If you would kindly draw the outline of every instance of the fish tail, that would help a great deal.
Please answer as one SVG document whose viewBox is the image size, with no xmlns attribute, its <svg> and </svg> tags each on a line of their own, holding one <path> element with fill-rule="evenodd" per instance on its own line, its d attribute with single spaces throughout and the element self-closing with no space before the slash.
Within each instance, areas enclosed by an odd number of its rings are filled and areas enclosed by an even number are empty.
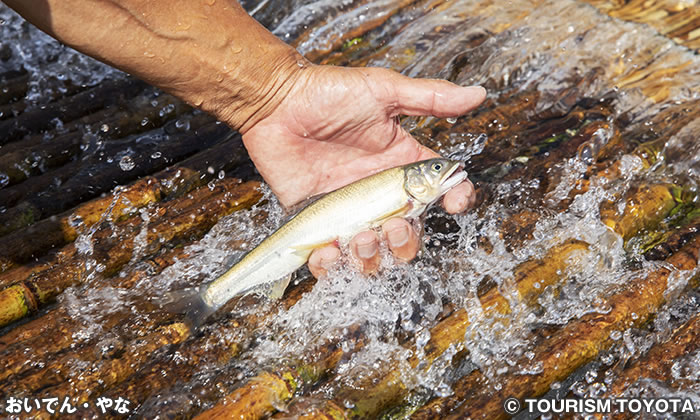
<svg viewBox="0 0 700 420">
<path fill-rule="evenodd" d="M 218 309 L 206 303 L 202 296 L 202 292 L 196 288 L 189 288 L 181 290 L 169 292 L 160 304 L 167 311 L 171 313 L 184 313 L 184 322 L 192 332 L 197 330 L 206 320 L 210 316 Z"/>
</svg>

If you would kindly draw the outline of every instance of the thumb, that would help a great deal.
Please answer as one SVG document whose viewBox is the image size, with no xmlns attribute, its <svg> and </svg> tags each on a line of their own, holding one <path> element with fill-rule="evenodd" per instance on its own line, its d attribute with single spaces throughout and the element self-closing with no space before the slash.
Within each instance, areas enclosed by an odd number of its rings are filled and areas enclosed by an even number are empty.
<svg viewBox="0 0 700 420">
<path fill-rule="evenodd" d="M 391 116 L 402 114 L 411 116 L 430 115 L 441 118 L 462 115 L 475 108 L 485 100 L 486 90 L 480 86 L 463 87 L 445 80 L 433 79 L 414 79 L 391 71 L 386 82 L 392 84 L 392 89 L 384 90 L 393 93 L 393 98 L 386 98 L 390 108 Z"/>
</svg>

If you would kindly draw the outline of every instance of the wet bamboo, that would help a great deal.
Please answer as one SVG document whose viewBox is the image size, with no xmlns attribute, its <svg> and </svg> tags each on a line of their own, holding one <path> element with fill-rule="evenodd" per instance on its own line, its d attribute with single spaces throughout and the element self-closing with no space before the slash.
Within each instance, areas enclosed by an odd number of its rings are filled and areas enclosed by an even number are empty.
<svg viewBox="0 0 700 420">
<path fill-rule="evenodd" d="M 56 193 L 56 184 L 62 185 L 75 175 L 86 170 L 91 166 L 104 165 L 104 159 L 99 156 L 93 156 L 86 159 L 73 160 L 62 166 L 38 176 L 31 177 L 20 184 L 0 189 L 0 201 L 6 209 L 19 205 L 31 214 L 32 203 L 19 203 L 23 200 L 39 195 L 51 195 Z M 0 226 L 0 235 L 11 231 L 25 225 L 26 221 L 18 217 L 14 219 L 9 216 L 0 216 L 4 218 L 4 226 Z M 197 137 L 196 129 L 207 123 L 213 123 L 215 119 L 202 115 L 187 122 L 193 130 L 192 134 Z M 168 133 L 177 135 L 179 130 L 170 128 L 176 124 L 166 124 L 163 129 Z M 165 162 L 149 161 L 146 166 L 155 164 L 154 169 Z M 114 130 L 131 130 L 117 125 Z M 63 197 L 72 195 L 69 190 L 60 195 Z M 14 210 L 14 214 L 23 214 L 23 211 Z M 13 144 L 7 145 L 5 150 L 12 148 Z M 14 144 L 20 144 L 25 142 L 18 142 Z"/>
<path fill-rule="evenodd" d="M 4 381 L 10 376 L 19 374 L 38 367 L 43 371 L 55 358 L 57 354 L 65 352 L 70 348 L 74 349 L 73 356 L 82 349 L 75 341 L 74 334 L 79 333 L 84 326 L 72 318 L 64 305 L 59 307 L 37 318 L 15 328 L 0 337 L 0 382 Z M 129 288 L 136 282 L 159 273 L 168 266 L 174 263 L 176 259 L 186 257 L 185 248 L 177 248 L 167 252 L 163 255 L 154 257 L 145 261 L 141 268 L 133 270 L 128 275 L 109 279 L 108 284 L 116 288 Z M 103 329 L 112 331 L 121 324 L 128 322 L 128 315 L 115 314 L 102 321 L 101 325 Z M 149 318 L 149 323 L 140 323 L 139 330 L 147 330 L 153 328 L 158 320 Z M 98 344 L 91 341 L 81 346 L 93 349 Z M 35 349 L 30 355 L 26 353 L 25 348 Z M 81 360 L 87 360 L 86 355 L 81 355 Z"/>
<path fill-rule="evenodd" d="M 611 16 L 626 20 L 648 24 L 678 43 L 697 50 L 697 46 L 691 46 L 688 41 L 692 40 L 692 31 L 700 27 L 700 11 L 686 2 L 665 2 L 659 1 L 653 2 L 647 1 L 641 2 L 635 1 L 624 4 L 616 4 L 610 1 L 600 0 L 584 0 Z"/>
<path fill-rule="evenodd" d="M 345 42 L 364 35 L 368 32 L 383 25 L 387 20 L 404 8 L 418 2 L 418 0 L 400 0 L 390 6 L 389 10 L 383 10 L 382 14 L 371 15 L 361 21 L 361 24 L 352 26 L 342 33 L 342 36 L 329 36 L 320 31 L 318 27 L 313 27 L 305 33 L 299 36 L 292 45 L 298 47 L 311 37 L 314 39 L 326 39 L 329 41 L 324 45 L 320 45 L 314 41 L 315 48 L 304 52 L 305 57 L 311 61 L 316 62 L 342 46 Z M 325 32 L 335 33 L 336 28 L 330 25 L 325 25 Z"/>
<path fill-rule="evenodd" d="M 17 381 L 0 385 L 4 395 L 25 395 L 36 393 L 41 388 L 40 395 L 74 395 L 73 403 L 79 405 L 88 401 L 113 384 L 120 381 L 134 373 L 134 367 L 139 366 L 149 359 L 154 352 L 167 346 L 176 345 L 184 341 L 190 334 L 188 327 L 182 323 L 174 323 L 156 329 L 146 335 L 126 344 L 123 348 L 124 352 L 94 365 L 92 369 L 71 377 L 63 376 L 70 371 L 69 367 L 74 360 L 72 355 L 64 356 L 59 368 L 53 369 L 47 369 L 48 375 L 44 372 L 24 377 Z"/>
<path fill-rule="evenodd" d="M 619 216 L 611 214 L 605 221 L 612 231 L 621 232 L 629 236 L 633 235 L 640 230 L 653 227 L 678 204 L 665 184 L 648 188 L 640 188 L 629 200 L 638 203 L 636 208 Z M 580 252 L 586 250 L 586 244 L 573 242 L 551 249 L 549 255 L 541 261 L 530 261 L 523 264 L 518 270 L 511 284 L 517 284 L 520 299 L 527 304 L 532 304 L 545 287 L 556 282 L 565 268 L 562 264 L 575 252 Z M 335 399 L 335 404 L 347 400 L 353 402 L 354 407 L 346 412 L 347 417 L 360 418 L 370 418 L 399 403 L 408 393 L 401 381 L 401 372 L 397 369 L 392 371 L 377 383 L 357 391 L 341 392 Z M 465 310 L 459 310 L 431 330 L 431 340 L 426 347 L 424 360 L 431 364 L 451 343 L 460 343 L 469 323 Z M 510 306 L 497 290 L 493 289 L 480 298 L 486 317 L 493 313 L 507 313 Z M 415 359 L 410 362 L 412 367 L 418 364 Z M 546 284 L 534 284 L 543 279 Z M 467 356 L 463 354 L 457 358 Z M 437 344 L 432 344 L 434 339 Z"/>
<path fill-rule="evenodd" d="M 0 145 L 3 145 L 27 135 L 51 128 L 53 121 L 57 119 L 65 123 L 76 119 L 82 116 L 103 108 L 111 104 L 122 102 L 124 99 L 132 97 L 143 91 L 146 85 L 142 82 L 132 78 L 127 78 L 122 80 L 106 81 L 96 87 L 59 100 L 46 105 L 43 109 L 37 109 L 24 112 L 13 119 L 0 121 Z"/>
<path fill-rule="evenodd" d="M 25 73 L 14 76 L 8 79 L 4 78 L 0 79 L 0 85 L 3 87 L 0 90 L 0 106 L 9 104 L 23 98 L 27 92 L 28 86 L 29 75 Z M 2 119 L 3 115 L 0 115 L 0 119 Z"/>
<path fill-rule="evenodd" d="M 206 333 L 192 338 L 177 349 L 182 358 L 176 359 L 156 360 L 142 367 L 134 377 L 115 386 L 107 391 L 107 395 L 115 397 L 120 396 L 147 406 L 149 400 L 163 398 L 170 394 L 180 395 L 175 403 L 170 404 L 165 408 L 160 408 L 155 412 L 144 411 L 136 414 L 145 417 L 151 417 L 155 415 L 189 417 L 196 414 L 203 406 L 216 404 L 221 398 L 223 390 L 229 389 L 233 392 L 238 381 L 227 366 L 242 352 L 251 350 L 257 329 L 275 315 L 279 308 L 289 308 L 313 287 L 314 282 L 309 278 L 290 288 L 281 300 L 271 308 L 264 310 L 257 310 L 249 314 L 216 320 L 204 327 Z M 182 398 L 180 387 L 172 387 L 176 383 L 185 383 L 201 372 L 205 367 L 215 374 L 208 383 L 217 383 L 216 389 L 194 382 L 197 388 L 196 397 Z M 248 307 L 261 304 L 256 296 L 248 296 L 238 301 L 234 300 L 219 310 L 219 314 L 226 314 L 230 308 Z M 247 372 L 239 372 L 242 378 Z"/>
<path fill-rule="evenodd" d="M 38 363 L 45 364 L 51 354 L 62 351 L 73 345 L 73 334 L 83 328 L 68 318 L 65 309 L 61 307 L 14 329 L 0 338 L 0 353 L 3 360 L 0 378 L 28 369 Z M 190 167 L 198 167 L 218 164 L 212 160 L 224 155 L 212 149 L 188 160 L 191 164 L 171 171 L 164 172 L 161 182 L 171 184 L 170 196 L 181 195 L 203 182 L 207 182 L 209 178 L 202 176 L 197 172 L 192 172 L 197 178 L 183 183 L 178 182 L 180 178 L 187 179 L 192 176 L 186 174 Z M 119 277 L 108 280 L 112 287 L 127 288 L 147 276 L 156 274 L 182 256 L 185 252 L 181 247 L 146 261 L 145 268 L 132 271 L 126 278 Z M 35 272 L 46 270 L 53 266 L 64 264 L 76 253 L 74 247 L 65 247 L 69 249 L 60 253 L 58 258 L 31 268 L 23 266 L 5 274 L 7 284 L 20 282 Z M 121 322 L 123 318 L 111 317 L 103 327 L 109 329 L 115 326 L 115 322 Z M 37 349 L 29 358 L 23 350 L 27 345 Z M 215 166 L 218 172 L 232 161 L 219 162 L 222 166 Z M 228 151 L 233 144 L 224 143 Z M 172 185 L 177 185 L 178 189 L 173 189 Z M 209 174 L 204 169 L 203 174 Z M 175 174 L 181 172 L 180 177 Z M 118 220 L 117 216 L 112 219 Z"/>
<path fill-rule="evenodd" d="M 311 353 L 321 355 L 311 364 L 302 363 L 297 366 L 287 367 L 276 373 L 270 372 L 262 372 L 251 379 L 242 387 L 222 399 L 217 405 L 195 417 L 195 419 L 243 418 L 250 419 L 262 418 L 275 412 L 276 408 L 292 398 L 294 394 L 310 384 L 314 384 L 326 375 L 328 371 L 338 364 L 344 353 L 337 342 L 323 343 L 318 350 Z"/>
<path fill-rule="evenodd" d="M 63 134 L 57 133 L 50 141 L 46 140 L 47 133 L 29 136 L 20 142 L 11 143 L 3 148 L 4 152 L 0 158 L 0 173 L 7 175 L 7 185 L 13 185 L 51 169 L 62 165 L 82 154 L 85 126 L 90 126 L 89 131 L 99 137 L 118 138 L 145 131 L 154 125 L 158 126 L 190 108 L 171 96 L 163 94 L 155 98 L 151 95 L 143 95 L 138 97 L 121 107 L 111 107 L 93 113 L 67 124 L 63 128 L 67 133 Z M 15 204 L 4 202 L 6 207 Z M 151 124 L 142 124 L 147 120 Z"/>
<path fill-rule="evenodd" d="M 116 221 L 150 203 L 158 201 L 164 197 L 171 197 L 183 194 L 209 181 L 222 171 L 226 171 L 242 165 L 247 161 L 247 156 L 238 136 L 229 138 L 210 148 L 152 176 L 146 177 L 118 190 L 112 195 L 91 200 L 55 217 L 44 219 L 25 228 L 6 235 L 0 243 L 0 273 L 41 255 L 52 248 L 58 248 L 72 241 L 77 237 L 79 229 L 85 230 L 104 217 L 106 211 L 110 209 L 110 218 Z M 0 286 L 13 280 L 6 276 L 0 275 Z M 34 238 L 28 242 L 26 238 Z"/>
<path fill-rule="evenodd" d="M 625 201 L 624 211 L 618 212 L 617 203 L 604 203 L 601 207 L 601 218 L 604 223 L 622 237 L 625 241 L 629 239 L 643 228 L 652 229 L 679 204 L 675 199 L 676 191 L 682 188 L 671 184 L 645 184 L 638 187 Z"/>
<path fill-rule="evenodd" d="M 236 179 L 225 179 L 220 181 L 212 191 L 207 188 L 200 188 L 185 196 L 156 208 L 155 213 L 165 217 L 149 226 L 145 249 L 146 255 L 153 254 L 166 244 L 174 245 L 186 238 L 201 235 L 205 232 L 220 218 L 238 209 L 248 207 L 258 200 L 260 196 L 256 182 L 249 182 L 241 184 Z M 37 273 L 20 283 L 6 288 L 0 292 L 0 327 L 24 317 L 49 303 L 67 287 L 81 283 L 87 274 L 86 260 L 84 256 L 77 254 L 65 264 Z M 101 276 L 109 276 L 117 271 L 132 258 L 135 244 L 134 239 L 139 232 L 142 221 L 138 215 L 117 224 L 121 237 L 116 241 L 113 236 L 114 231 L 108 227 L 98 229 L 91 238 L 94 247 L 91 258 L 103 266 Z"/>
<path fill-rule="evenodd" d="M 522 360 L 517 364 L 530 365 L 536 363 L 542 365 L 541 373 L 529 375 L 506 375 L 496 378 L 499 384 L 499 391 L 488 385 L 489 380 L 478 370 L 467 375 L 453 385 L 454 395 L 433 400 L 413 415 L 415 419 L 431 418 L 436 415 L 445 416 L 449 414 L 446 418 L 500 419 L 509 417 L 503 409 L 503 402 L 509 397 L 521 399 L 540 396 L 549 390 L 552 383 L 566 378 L 580 367 L 596 358 L 600 352 L 614 345 L 613 332 L 640 326 L 649 321 L 666 302 L 664 295 L 667 288 L 667 281 L 673 272 L 683 271 L 690 273 L 697 265 L 700 248 L 700 236 L 696 235 L 685 247 L 667 260 L 673 269 L 663 267 L 650 272 L 644 277 L 632 281 L 624 291 L 616 293 L 607 299 L 611 309 L 608 313 L 591 313 L 572 321 L 535 346 L 533 359 Z M 696 273 L 688 284 L 693 288 L 699 280 Z M 468 398 L 470 404 L 460 404 Z"/>
<path fill-rule="evenodd" d="M 616 376 L 606 395 L 622 397 L 629 387 L 634 386 L 640 378 L 655 380 L 668 384 L 677 389 L 691 387 L 698 382 L 691 377 L 695 372 L 691 371 L 698 366 L 693 366 L 691 361 L 688 365 L 690 371 L 682 372 L 686 377 L 673 373 L 674 365 L 681 358 L 692 354 L 700 349 L 700 315 L 696 315 L 675 330 L 673 334 L 667 341 L 654 345 L 647 354 L 633 363 Z M 610 417 L 615 419 L 632 418 L 633 416 L 616 413 Z"/>
<path fill-rule="evenodd" d="M 109 162 L 98 156 L 94 156 L 77 168 L 77 172 L 57 188 L 51 188 L 49 193 L 27 197 L 16 206 L 0 214 L 0 234 L 5 234 L 52 215 L 57 214 L 111 189 L 117 185 L 128 182 L 166 167 L 169 162 L 165 159 L 152 157 L 153 146 L 132 139 L 131 148 L 134 152 L 132 156 L 135 166 L 129 171 L 122 170 L 118 161 Z M 223 124 L 209 123 L 190 133 L 178 133 L 169 136 L 167 157 L 177 161 L 222 141 L 232 135 L 230 129 Z M 51 172 L 43 175 L 49 183 L 53 180 Z M 115 150 L 125 145 L 113 145 Z"/>
<path fill-rule="evenodd" d="M 109 218 L 116 221 L 151 203 L 159 201 L 162 197 L 162 186 L 155 177 L 145 177 L 122 189 L 115 191 L 113 195 L 92 200 L 79 206 L 74 210 L 60 215 L 55 218 L 44 219 L 25 228 L 11 233 L 3 237 L 0 243 L 0 273 L 20 265 L 28 261 L 33 257 L 38 257 L 53 248 L 60 247 L 75 240 L 78 235 L 80 229 L 85 230 L 106 216 L 109 209 Z M 11 280 L 12 276 L 0 276 L 0 286 L 5 285 Z"/>
</svg>

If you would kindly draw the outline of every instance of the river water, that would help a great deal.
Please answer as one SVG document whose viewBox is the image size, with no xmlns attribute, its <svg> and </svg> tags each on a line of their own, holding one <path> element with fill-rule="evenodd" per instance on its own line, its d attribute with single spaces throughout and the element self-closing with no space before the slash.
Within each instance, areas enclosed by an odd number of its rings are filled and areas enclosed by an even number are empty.
<svg viewBox="0 0 700 420">
<path fill-rule="evenodd" d="M 130 396 L 135 418 L 187 417 L 204 412 L 259 379 L 262 372 L 314 371 L 292 398 L 273 398 L 273 415 L 290 418 L 335 404 L 349 416 L 373 418 L 377 416 L 406 417 L 430 401 L 456 399 L 467 375 L 482 374 L 481 387 L 494 395 L 514 381 L 539 377 L 554 368 L 540 352 L 555 333 L 571 324 L 615 312 L 621 293 L 662 269 L 671 272 L 660 303 L 646 314 L 627 314 L 645 321 L 615 324 L 605 339 L 589 338 L 596 351 L 584 361 L 566 365 L 570 372 L 556 380 L 545 379 L 548 392 L 578 397 L 625 396 L 639 397 L 662 396 L 689 399 L 700 413 L 698 348 L 669 362 L 675 369 L 667 379 L 642 380 L 622 393 L 615 382 L 634 363 L 698 313 L 697 269 L 678 269 L 665 260 L 672 253 L 662 246 L 678 231 L 697 232 L 700 167 L 700 59 L 696 53 L 647 25 L 614 18 L 582 1 L 298 1 L 266 0 L 243 5 L 275 34 L 315 61 L 329 64 L 388 67 L 414 77 L 444 78 L 461 85 L 484 85 L 488 91 L 487 103 L 471 114 L 451 121 L 428 117 L 403 118 L 402 125 L 435 151 L 464 159 L 481 198 L 475 209 L 454 217 L 432 208 L 424 221 L 424 245 L 419 258 L 407 264 L 397 264 L 385 250 L 378 275 L 360 276 L 345 259 L 315 283 L 303 268 L 281 303 L 250 296 L 230 305 L 192 339 L 159 349 L 136 363 L 131 374 L 86 395 Z M 31 369 L 6 378 L 3 387 L 19 396 L 45 395 L 45 390 L 22 386 L 23 379 L 67 354 L 60 365 L 69 385 L 50 388 L 80 399 L 84 372 L 100 372 L 106 361 L 139 346 L 137 338 L 163 325 L 161 310 L 153 302 L 168 292 L 213 280 L 281 224 L 286 215 L 263 184 L 263 201 L 220 220 L 201 239 L 184 242 L 180 256 L 160 272 L 141 276 L 127 288 L 112 280 L 142 271 L 149 254 L 148 230 L 161 216 L 155 203 L 141 209 L 133 256 L 113 277 L 103 276 L 100 259 L 93 254 L 96 228 L 85 229 L 75 242 L 86 268 L 80 285 L 67 288 L 40 317 L 62 309 L 73 320 L 70 348 L 35 359 Z M 4 8 L 0 12 L 3 50 L 12 51 L 0 73 L 24 67 L 29 74 L 27 105 L 38 108 L 65 93 L 66 84 L 92 85 L 124 75 L 55 43 Z M 149 153 L 167 153 L 167 144 L 155 140 Z M 370 397 L 388 390 L 395 400 L 378 402 Z M 489 296 L 498 296 L 506 311 L 487 305 Z M 141 388 L 153 383 L 154 392 L 130 391 L 129 383 Z M 119 237 L 121 228 L 106 214 L 103 218 Z M 381 380 L 390 377 L 402 385 L 392 388 Z M 459 329 L 448 326 L 455 319 L 465 320 Z M 28 340 L 26 351 L 42 353 Z M 230 176 L 223 173 L 208 188 Z M 124 157 L 115 153 L 114 165 Z"/>
</svg>

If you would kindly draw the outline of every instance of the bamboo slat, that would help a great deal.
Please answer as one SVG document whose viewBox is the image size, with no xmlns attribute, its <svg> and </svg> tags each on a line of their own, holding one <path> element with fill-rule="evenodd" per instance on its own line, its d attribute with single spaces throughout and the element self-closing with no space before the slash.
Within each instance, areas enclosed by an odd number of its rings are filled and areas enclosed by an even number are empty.
<svg viewBox="0 0 700 420">
<path fill-rule="evenodd" d="M 503 402 L 509 397 L 521 399 L 540 396 L 547 391 L 552 383 L 563 380 L 580 367 L 596 358 L 601 351 L 608 348 L 614 343 L 614 331 L 621 332 L 630 327 L 644 325 L 665 302 L 664 293 L 667 289 L 669 276 L 675 271 L 690 272 L 696 268 L 700 251 L 700 236 L 696 236 L 685 246 L 666 261 L 673 269 L 664 267 L 651 271 L 645 277 L 631 281 L 625 290 L 610 296 L 608 300 L 611 310 L 607 313 L 591 313 L 573 321 L 555 332 L 533 348 L 535 359 L 518 361 L 526 364 L 541 363 L 543 372 L 530 375 L 507 375 L 497 378 L 500 390 L 488 385 L 489 381 L 480 371 L 476 371 L 459 380 L 453 387 L 454 396 L 436 399 L 411 416 L 416 419 L 429 418 L 438 415 L 448 418 L 479 418 L 500 419 L 509 417 L 503 409 Z M 691 287 L 698 281 L 697 273 L 690 283 Z M 459 404 L 467 398 L 470 404 Z"/>
</svg>

